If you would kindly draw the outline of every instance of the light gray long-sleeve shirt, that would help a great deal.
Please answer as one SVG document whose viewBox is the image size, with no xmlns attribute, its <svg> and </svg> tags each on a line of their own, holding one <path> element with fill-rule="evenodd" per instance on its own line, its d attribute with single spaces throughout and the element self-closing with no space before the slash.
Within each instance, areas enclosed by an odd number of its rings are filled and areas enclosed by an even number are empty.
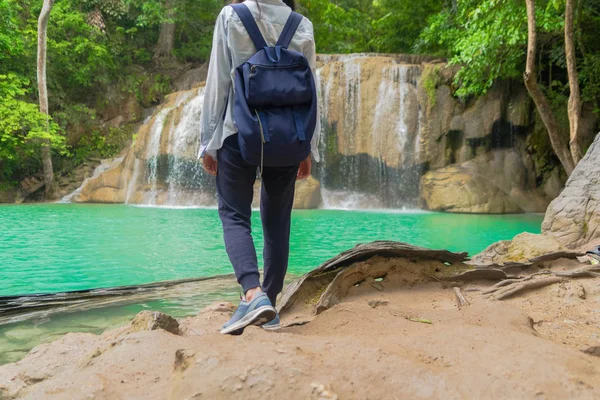
<svg viewBox="0 0 600 400">
<path fill-rule="evenodd" d="M 205 152 L 216 158 L 216 153 L 222 146 L 225 139 L 238 131 L 233 119 L 234 77 L 235 69 L 255 54 L 256 50 L 241 20 L 232 7 L 226 6 L 220 13 L 217 19 L 214 32 L 212 49 L 205 89 L 205 95 L 201 117 L 201 145 L 199 157 Z M 248 0 L 244 3 L 250 9 L 267 44 L 271 46 L 275 45 L 291 12 L 290 8 L 280 0 L 257 0 Z M 302 53 L 309 62 L 316 83 L 316 55 L 313 28 L 312 23 L 305 17 L 300 24 L 288 48 Z M 312 153 L 315 160 L 319 161 L 318 147 L 320 131 L 320 118 L 318 118 L 311 144 Z"/>
</svg>

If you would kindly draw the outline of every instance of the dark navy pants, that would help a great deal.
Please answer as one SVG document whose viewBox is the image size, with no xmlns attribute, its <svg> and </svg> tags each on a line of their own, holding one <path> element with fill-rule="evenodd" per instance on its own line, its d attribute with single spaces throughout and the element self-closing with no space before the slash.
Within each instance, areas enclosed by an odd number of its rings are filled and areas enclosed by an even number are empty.
<svg viewBox="0 0 600 400">
<path fill-rule="evenodd" d="M 237 142 L 237 134 L 225 139 L 224 147 L 217 152 L 218 169 L 216 182 L 217 186 L 219 214 L 223 226 L 225 246 L 237 278 L 244 291 L 261 286 L 275 306 L 276 298 L 282 289 L 288 265 L 290 228 L 290 221 L 295 189 L 295 182 L 299 166 L 281 167 L 264 167 L 260 200 L 260 211 L 264 235 L 264 278 L 262 286 L 260 283 L 257 256 L 251 234 L 251 207 L 258 167 L 250 165 L 243 160 Z"/>
</svg>

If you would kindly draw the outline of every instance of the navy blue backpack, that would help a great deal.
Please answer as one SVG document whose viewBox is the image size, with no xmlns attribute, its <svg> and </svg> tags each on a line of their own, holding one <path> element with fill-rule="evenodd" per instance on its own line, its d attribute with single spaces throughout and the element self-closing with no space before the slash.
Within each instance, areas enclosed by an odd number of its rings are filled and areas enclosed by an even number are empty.
<svg viewBox="0 0 600 400">
<path fill-rule="evenodd" d="M 307 59 L 302 53 L 287 49 L 303 17 L 299 13 L 292 12 L 276 45 L 271 47 L 267 45 L 249 9 L 243 4 L 231 5 L 242 21 L 258 52 L 235 70 L 235 89 L 233 117 L 239 131 L 238 140 L 242 156 L 248 164 L 260 166 L 273 166 L 291 166 L 299 164 L 309 156 L 311 149 L 311 141 L 317 121 L 317 99 L 315 82 Z"/>
</svg>

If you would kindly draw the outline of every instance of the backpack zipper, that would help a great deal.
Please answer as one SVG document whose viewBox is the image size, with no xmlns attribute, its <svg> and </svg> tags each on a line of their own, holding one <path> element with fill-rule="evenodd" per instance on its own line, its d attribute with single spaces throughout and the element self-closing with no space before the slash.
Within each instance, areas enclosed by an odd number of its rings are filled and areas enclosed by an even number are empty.
<svg viewBox="0 0 600 400">
<path fill-rule="evenodd" d="M 294 64 L 282 66 L 278 65 L 266 65 L 252 64 L 250 68 L 250 70 L 252 74 L 256 73 L 256 69 L 258 68 L 263 69 L 289 69 L 298 67 L 303 66 L 303 64 L 297 63 Z"/>
<path fill-rule="evenodd" d="M 262 123 L 259 114 L 258 115 L 258 110 L 255 109 L 255 113 L 257 117 L 259 125 L 260 132 L 261 138 L 261 162 L 260 171 L 261 171 L 260 175 L 262 178 L 263 173 L 264 157 L 264 143 L 265 145 L 264 133 Z"/>
</svg>

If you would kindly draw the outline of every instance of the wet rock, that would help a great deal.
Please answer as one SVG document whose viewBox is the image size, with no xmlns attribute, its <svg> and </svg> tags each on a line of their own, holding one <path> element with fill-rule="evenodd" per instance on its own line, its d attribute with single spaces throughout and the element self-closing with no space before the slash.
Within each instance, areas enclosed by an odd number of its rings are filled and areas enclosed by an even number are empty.
<svg viewBox="0 0 600 400">
<path fill-rule="evenodd" d="M 132 331 L 155 330 L 161 329 L 174 334 L 179 334 L 179 324 L 177 320 L 166 314 L 160 312 L 142 311 L 133 319 L 131 323 Z"/>
<path fill-rule="evenodd" d="M 568 248 L 576 248 L 591 243 L 600 242 L 600 134 L 598 134 L 584 157 L 579 163 L 569 178 L 563 191 L 548 207 L 542 226 L 542 232 L 547 235 L 553 236 Z"/>
</svg>

